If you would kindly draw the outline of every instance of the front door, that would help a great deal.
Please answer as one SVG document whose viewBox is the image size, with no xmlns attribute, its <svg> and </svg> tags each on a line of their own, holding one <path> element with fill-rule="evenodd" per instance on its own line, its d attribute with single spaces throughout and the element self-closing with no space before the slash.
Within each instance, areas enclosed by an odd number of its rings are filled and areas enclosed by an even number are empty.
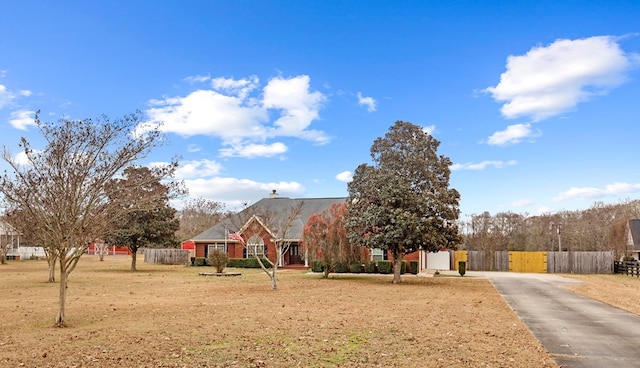
<svg viewBox="0 0 640 368">
<path fill-rule="evenodd" d="M 304 264 L 299 252 L 300 252 L 299 245 L 297 244 L 291 244 L 289 251 L 289 260 L 291 265 L 295 265 Z"/>
</svg>

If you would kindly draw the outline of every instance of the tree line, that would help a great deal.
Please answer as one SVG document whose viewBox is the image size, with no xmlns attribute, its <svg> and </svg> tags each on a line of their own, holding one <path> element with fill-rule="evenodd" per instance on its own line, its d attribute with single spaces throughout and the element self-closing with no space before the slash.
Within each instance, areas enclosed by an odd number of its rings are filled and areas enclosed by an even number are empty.
<svg viewBox="0 0 640 368">
<path fill-rule="evenodd" d="M 596 202 L 588 209 L 572 211 L 562 211 L 551 214 L 533 215 L 502 212 L 492 215 L 487 212 L 472 215 L 458 222 L 463 238 L 462 248 L 470 250 L 499 251 L 614 251 L 617 258 L 625 255 L 630 250 L 628 244 L 628 220 L 640 218 L 640 200 L 627 200 L 616 204 L 606 204 L 602 202 Z"/>
</svg>

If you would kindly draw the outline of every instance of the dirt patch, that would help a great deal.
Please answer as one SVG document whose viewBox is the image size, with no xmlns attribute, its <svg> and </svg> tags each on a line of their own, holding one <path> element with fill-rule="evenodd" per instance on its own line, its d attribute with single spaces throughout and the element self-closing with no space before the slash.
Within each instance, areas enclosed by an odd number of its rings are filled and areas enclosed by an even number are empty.
<svg viewBox="0 0 640 368">
<path fill-rule="evenodd" d="M 67 310 L 69 328 L 52 328 L 57 308 L 58 285 L 46 283 L 46 262 L 16 261 L 0 267 L 2 324 L 0 331 L 0 366 L 15 367 L 378 367 L 557 367 L 548 354 L 528 331 L 486 279 L 467 277 L 420 277 L 405 275 L 401 285 L 391 285 L 391 276 L 342 275 L 325 280 L 304 271 L 284 270 L 279 273 L 279 290 L 271 291 L 269 278 L 259 270 L 241 269 L 242 275 L 235 277 L 201 277 L 197 274 L 208 269 L 200 267 L 168 266 L 139 263 L 139 272 L 129 272 L 129 257 L 107 257 L 103 263 L 91 255 L 82 259 L 70 280 Z"/>
</svg>

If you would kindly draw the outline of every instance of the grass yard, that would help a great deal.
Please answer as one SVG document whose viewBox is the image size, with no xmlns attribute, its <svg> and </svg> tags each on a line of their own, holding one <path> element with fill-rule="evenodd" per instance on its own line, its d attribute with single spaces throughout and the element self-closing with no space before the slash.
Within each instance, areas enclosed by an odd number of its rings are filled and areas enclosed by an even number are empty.
<svg viewBox="0 0 640 368">
<path fill-rule="evenodd" d="M 243 273 L 239 277 L 210 277 L 197 274 L 210 268 L 146 264 L 139 260 L 137 273 L 128 272 L 130 259 L 124 256 L 108 257 L 101 263 L 96 256 L 84 256 L 70 278 L 67 309 L 68 328 L 52 328 L 57 310 L 58 284 L 46 283 L 47 267 L 45 261 L 12 261 L 0 268 L 0 308 L 3 317 L 0 332 L 0 366 L 5 367 L 558 367 L 486 279 L 466 277 L 447 277 L 425 278 L 405 274 L 401 285 L 391 285 L 391 276 L 332 275 L 327 281 L 305 271 L 283 270 L 279 275 L 279 290 L 271 291 L 269 278 L 260 270 L 226 269 Z"/>
</svg>

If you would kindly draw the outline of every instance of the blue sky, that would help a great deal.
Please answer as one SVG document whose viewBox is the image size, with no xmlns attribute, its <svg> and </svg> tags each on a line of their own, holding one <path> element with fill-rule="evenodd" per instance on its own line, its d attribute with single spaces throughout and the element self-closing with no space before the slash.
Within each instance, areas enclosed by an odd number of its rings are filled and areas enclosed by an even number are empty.
<svg viewBox="0 0 640 368">
<path fill-rule="evenodd" d="M 255 202 L 275 189 L 284 197 L 346 196 L 347 180 L 358 165 L 370 161 L 369 150 L 375 138 L 383 135 L 397 119 L 423 126 L 442 142 L 438 152 L 453 159 L 451 186 L 460 192 L 462 214 L 508 211 L 532 214 L 588 208 L 596 201 L 611 203 L 640 198 L 640 173 L 638 169 L 640 97 L 640 1 L 442 1 L 118 1 L 60 1 L 4 1 L 0 13 L 0 143 L 19 155 L 18 142 L 22 135 L 38 144 L 32 116 L 39 108 L 44 120 L 93 117 L 104 113 L 113 118 L 141 109 L 148 125 L 161 122 L 169 140 L 140 164 L 168 161 L 176 155 L 183 157 L 178 177 L 186 182 L 192 197 L 206 197 L 235 207 L 242 201 Z"/>
</svg>

